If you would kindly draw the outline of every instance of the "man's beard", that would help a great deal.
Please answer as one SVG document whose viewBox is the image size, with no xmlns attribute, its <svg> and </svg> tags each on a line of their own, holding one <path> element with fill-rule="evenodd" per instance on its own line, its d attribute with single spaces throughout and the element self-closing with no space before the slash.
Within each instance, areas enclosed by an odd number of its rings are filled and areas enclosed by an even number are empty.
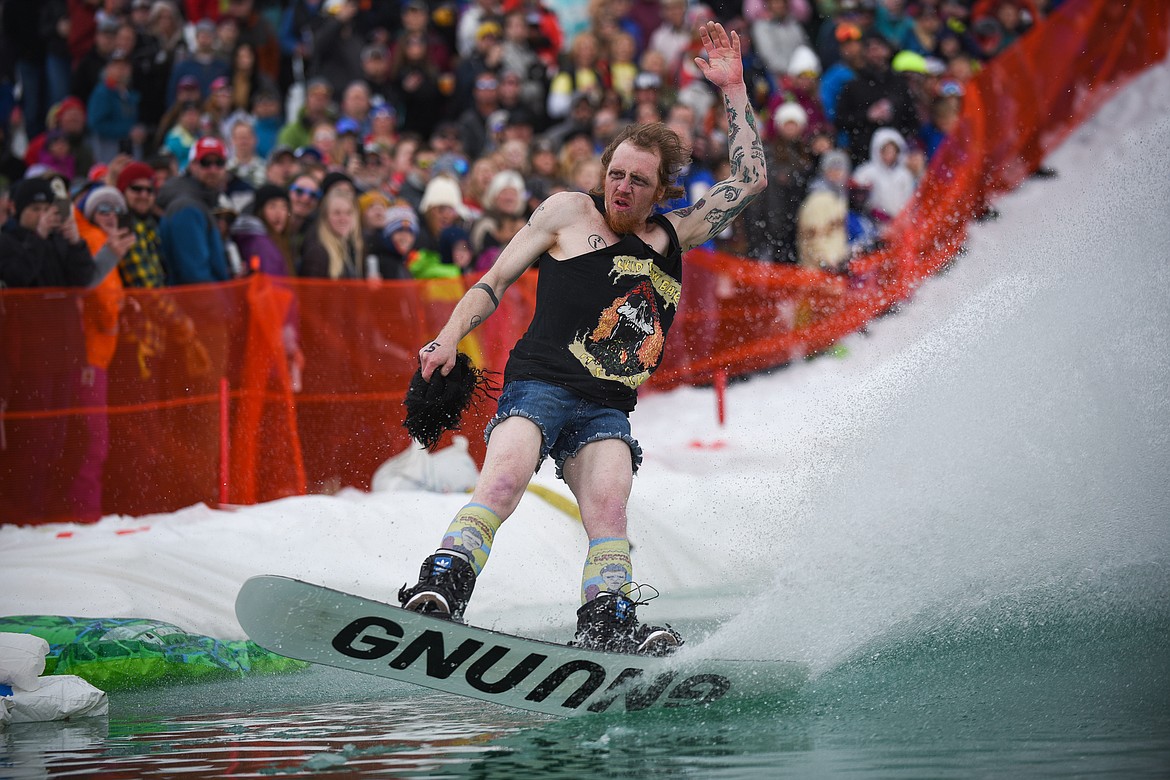
<svg viewBox="0 0 1170 780">
<path fill-rule="evenodd" d="M 617 213 L 607 210 L 605 214 L 606 223 L 614 233 L 620 235 L 635 234 L 645 223 L 645 217 L 641 218 L 629 211 Z"/>
</svg>

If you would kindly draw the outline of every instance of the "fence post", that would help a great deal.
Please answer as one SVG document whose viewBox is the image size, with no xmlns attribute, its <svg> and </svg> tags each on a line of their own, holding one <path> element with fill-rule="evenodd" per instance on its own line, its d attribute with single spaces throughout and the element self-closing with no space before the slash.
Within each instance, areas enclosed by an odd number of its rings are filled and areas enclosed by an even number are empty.
<svg viewBox="0 0 1170 780">
<path fill-rule="evenodd" d="M 725 422 L 725 397 L 727 382 L 727 371 L 722 369 L 716 372 L 714 379 L 714 387 L 716 395 L 717 419 L 719 425 L 723 426 Z"/>
<path fill-rule="evenodd" d="M 225 377 L 221 377 L 219 391 L 220 409 L 219 444 L 220 477 L 219 492 L 219 505 L 228 504 L 230 480 L 230 391 L 229 380 Z"/>
</svg>

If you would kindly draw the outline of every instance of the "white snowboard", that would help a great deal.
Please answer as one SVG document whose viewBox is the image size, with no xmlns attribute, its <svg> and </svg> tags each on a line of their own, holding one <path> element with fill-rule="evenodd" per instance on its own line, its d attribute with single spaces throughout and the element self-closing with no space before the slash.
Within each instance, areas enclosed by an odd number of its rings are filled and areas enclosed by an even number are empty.
<svg viewBox="0 0 1170 780">
<path fill-rule="evenodd" d="M 289 578 L 264 575 L 246 580 L 236 600 L 236 613 L 242 628 L 255 643 L 288 657 L 402 681 L 450 693 L 557 716 L 708 705 L 717 701 L 752 699 L 788 700 L 807 677 L 805 668 L 796 663 L 705 659 L 685 646 L 670 658 L 599 652 L 504 634 L 408 611 L 398 607 Z"/>
</svg>

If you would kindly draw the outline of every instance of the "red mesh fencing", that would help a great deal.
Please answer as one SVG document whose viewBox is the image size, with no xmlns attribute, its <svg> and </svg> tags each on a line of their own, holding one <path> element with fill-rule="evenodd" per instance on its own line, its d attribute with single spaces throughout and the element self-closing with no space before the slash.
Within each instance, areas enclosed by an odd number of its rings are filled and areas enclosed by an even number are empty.
<svg viewBox="0 0 1170 780">
<path fill-rule="evenodd" d="M 21 523 L 172 511 L 198 502 L 246 504 L 351 485 L 366 489 L 377 465 L 411 445 L 402 426 L 402 397 L 417 363 L 416 350 L 440 330 L 460 296 L 476 279 L 370 283 L 275 279 L 260 275 L 224 284 L 123 292 L 118 346 L 108 368 L 87 365 L 81 313 L 86 294 L 75 290 L 4 290 L 0 300 L 0 522 Z M 682 301 L 663 364 L 647 387 L 661 389 L 763 370 L 824 349 L 912 294 L 921 280 L 947 263 L 963 243 L 967 224 L 995 195 L 1017 186 L 1057 144 L 1131 78 L 1167 55 L 1168 11 L 1163 0 L 1069 2 L 994 61 L 968 86 L 960 126 L 938 151 L 914 200 L 896 220 L 886 248 L 855 261 L 848 277 L 697 251 L 689 253 Z M 527 274 L 502 298 L 500 309 L 462 344 L 478 365 L 501 373 L 509 350 L 528 324 L 535 296 L 535 272 Z M 481 433 L 494 405 L 486 403 L 463 420 L 474 457 L 483 458 Z M 306 358 L 301 378 L 294 375 L 285 353 L 285 326 L 294 327 Z M 194 338 L 179 325 L 186 317 L 194 323 Z"/>
</svg>

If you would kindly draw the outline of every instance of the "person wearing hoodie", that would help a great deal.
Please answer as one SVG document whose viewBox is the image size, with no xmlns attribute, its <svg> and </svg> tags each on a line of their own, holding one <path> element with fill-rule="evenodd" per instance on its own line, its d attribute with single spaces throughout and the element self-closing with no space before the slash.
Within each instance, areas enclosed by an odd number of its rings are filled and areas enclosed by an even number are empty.
<svg viewBox="0 0 1170 780">
<path fill-rule="evenodd" d="M 225 247 L 219 232 L 213 210 L 225 186 L 227 154 L 223 142 L 213 137 L 204 137 L 195 143 L 190 154 L 190 163 L 185 173 L 168 180 L 158 194 L 158 205 L 163 211 L 160 228 L 168 285 L 176 285 L 226 281 L 231 277 Z"/>
<path fill-rule="evenodd" d="M 871 140 L 869 161 L 857 168 L 854 177 L 857 181 L 870 187 L 869 206 L 879 221 L 891 221 L 913 197 L 916 184 L 914 176 L 903 160 L 907 147 L 905 139 L 898 131 L 884 126 L 875 132 Z"/>
</svg>

